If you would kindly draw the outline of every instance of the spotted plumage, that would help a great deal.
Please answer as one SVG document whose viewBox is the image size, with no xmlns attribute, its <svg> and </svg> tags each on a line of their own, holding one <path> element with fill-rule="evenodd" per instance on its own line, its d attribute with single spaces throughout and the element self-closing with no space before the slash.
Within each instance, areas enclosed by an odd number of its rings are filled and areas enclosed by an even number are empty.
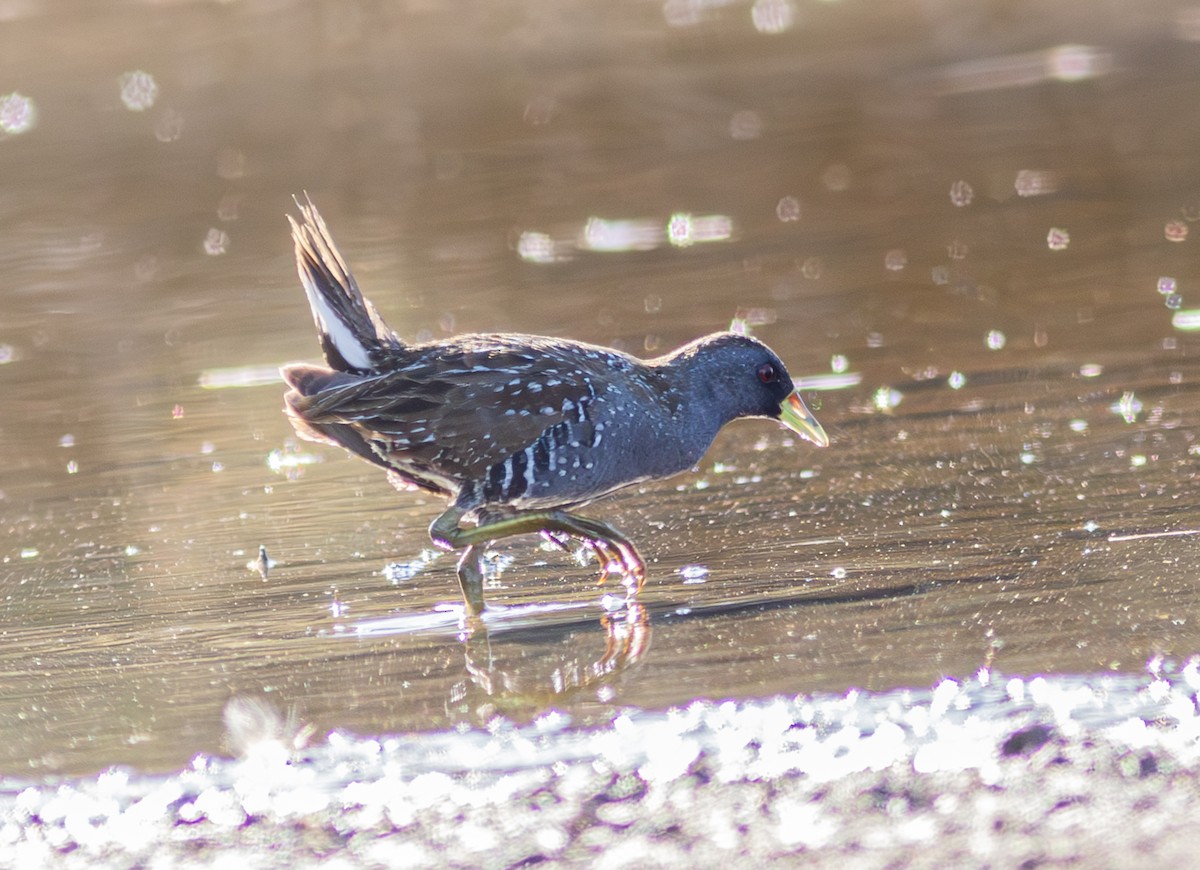
<svg viewBox="0 0 1200 870">
<path fill-rule="evenodd" d="M 820 447 L 828 440 L 799 397 L 780 359 L 762 343 L 741 334 L 719 333 L 701 338 L 665 356 L 645 361 L 615 350 L 569 340 L 522 334 L 472 334 L 410 346 L 399 339 L 362 295 L 313 204 L 300 204 L 302 222 L 291 221 L 299 274 L 312 310 L 328 367 L 300 364 L 284 367 L 286 411 L 301 436 L 339 446 L 385 469 L 396 486 L 421 488 L 450 498 L 452 506 L 430 526 L 435 544 L 465 551 L 458 570 L 469 612 L 477 614 L 484 607 L 477 546 L 508 535 L 542 531 L 558 542 L 574 536 L 594 549 L 607 569 L 611 563 L 640 583 L 645 568 L 632 543 L 610 527 L 566 511 L 627 485 L 676 473 L 697 463 L 725 422 L 744 416 L 774 417 Z"/>
</svg>

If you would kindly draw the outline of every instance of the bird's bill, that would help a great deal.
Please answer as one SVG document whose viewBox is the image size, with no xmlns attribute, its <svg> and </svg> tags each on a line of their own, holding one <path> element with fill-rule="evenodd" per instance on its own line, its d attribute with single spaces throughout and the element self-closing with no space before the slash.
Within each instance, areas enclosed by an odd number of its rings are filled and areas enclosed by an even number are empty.
<svg viewBox="0 0 1200 870">
<path fill-rule="evenodd" d="M 800 397 L 798 392 L 793 391 L 783 402 L 781 406 L 780 421 L 788 428 L 804 439 L 819 447 L 826 447 L 830 443 L 827 434 Z"/>
</svg>

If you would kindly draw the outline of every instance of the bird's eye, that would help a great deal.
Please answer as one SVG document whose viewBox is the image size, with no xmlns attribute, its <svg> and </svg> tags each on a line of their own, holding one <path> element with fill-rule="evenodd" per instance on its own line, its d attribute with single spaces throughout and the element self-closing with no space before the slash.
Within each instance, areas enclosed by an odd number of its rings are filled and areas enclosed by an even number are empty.
<svg viewBox="0 0 1200 870">
<path fill-rule="evenodd" d="M 757 370 L 757 376 L 761 383 L 765 385 L 776 383 L 779 378 L 778 371 L 772 363 L 768 362 L 762 364 Z"/>
</svg>

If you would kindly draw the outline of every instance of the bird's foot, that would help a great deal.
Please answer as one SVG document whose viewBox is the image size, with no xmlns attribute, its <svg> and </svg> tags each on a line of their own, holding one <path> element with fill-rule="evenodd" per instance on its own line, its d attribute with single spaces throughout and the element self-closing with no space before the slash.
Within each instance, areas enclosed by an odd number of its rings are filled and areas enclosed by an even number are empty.
<svg viewBox="0 0 1200 870">
<path fill-rule="evenodd" d="M 628 582 L 636 585 L 636 589 L 640 590 L 645 578 L 645 569 L 643 561 L 632 543 L 610 529 L 605 536 L 576 534 L 553 530 L 543 530 L 541 533 L 544 539 L 566 552 L 571 551 L 570 542 L 575 540 L 596 558 L 601 570 L 598 583 L 603 585 L 611 576 L 618 576 Z"/>
</svg>

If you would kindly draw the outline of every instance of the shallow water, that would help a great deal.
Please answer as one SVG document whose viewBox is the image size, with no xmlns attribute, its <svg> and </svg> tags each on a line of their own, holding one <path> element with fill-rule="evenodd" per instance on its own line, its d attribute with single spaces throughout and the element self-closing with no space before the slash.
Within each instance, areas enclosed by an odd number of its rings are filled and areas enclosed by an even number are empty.
<svg viewBox="0 0 1200 870">
<path fill-rule="evenodd" d="M 100 15 L 92 4 L 10 4 L 0 87 L 32 99 L 37 123 L 1 138 L 0 261 L 7 279 L 0 288 L 0 560 L 0 773 L 35 775 L 127 764 L 164 771 L 222 747 L 221 709 L 232 695 L 262 695 L 314 726 L 375 734 L 528 719 L 554 707 L 581 724 L 706 698 L 921 687 L 988 667 L 1012 674 L 1140 672 L 1158 656 L 1182 661 L 1200 650 L 1195 573 L 1200 517 L 1194 490 L 1200 349 L 1194 316 L 1200 188 L 1197 27 L 1190 6 L 1113 3 L 1104 17 L 1069 3 L 1025 16 L 965 11 L 956 4 L 582 4 L 568 12 L 547 2 L 462 8 L 262 3 L 131 5 Z M 367 293 L 403 337 L 508 329 L 565 335 L 651 355 L 723 326 L 741 310 L 799 378 L 834 443 L 818 453 L 765 420 L 729 426 L 695 472 L 630 490 L 588 508 L 633 535 L 650 565 L 639 608 L 623 609 L 587 568 L 526 538 L 503 547 L 488 633 L 460 637 L 452 558 L 425 558 L 436 499 L 395 493 L 381 475 L 336 451 L 296 442 L 280 410 L 279 363 L 318 356 L 310 319 L 294 273 L 283 215 L 302 189 L 318 203 Z M 277 563 L 265 580 L 247 567 L 262 544 Z"/>
</svg>

